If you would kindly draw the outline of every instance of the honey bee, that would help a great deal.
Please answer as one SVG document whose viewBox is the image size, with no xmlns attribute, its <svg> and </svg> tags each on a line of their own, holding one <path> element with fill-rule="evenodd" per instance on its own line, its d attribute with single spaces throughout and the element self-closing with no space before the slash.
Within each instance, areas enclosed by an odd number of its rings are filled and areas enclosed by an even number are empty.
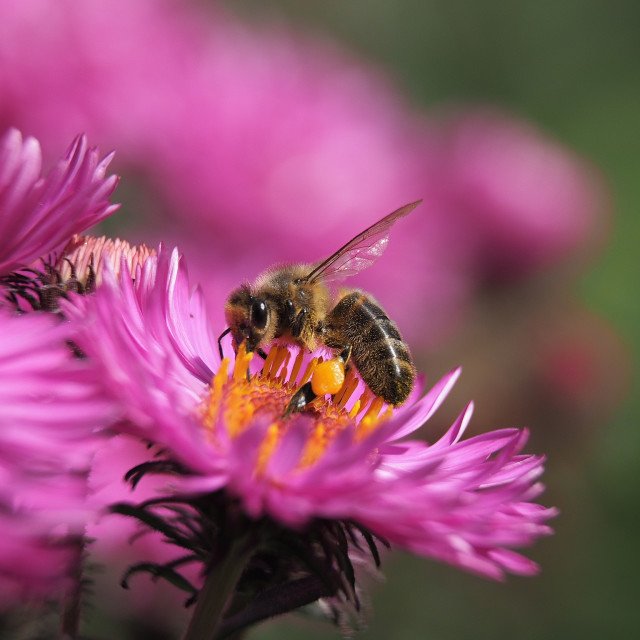
<svg viewBox="0 0 640 640">
<path fill-rule="evenodd" d="M 353 363 L 363 380 L 374 394 L 393 406 L 401 405 L 412 391 L 416 374 L 409 350 L 394 323 L 370 295 L 360 290 L 342 290 L 338 296 L 332 295 L 326 283 L 356 274 L 373 264 L 386 249 L 391 228 L 398 219 L 408 215 L 422 200 L 397 209 L 357 235 L 326 259 L 315 265 L 297 264 L 275 266 L 262 273 L 253 284 L 245 283 L 230 294 L 225 306 L 225 315 L 228 327 L 218 338 L 222 358 L 221 338 L 231 332 L 235 351 L 245 341 L 247 351 L 256 351 L 265 359 L 263 347 L 268 346 L 274 339 L 281 338 L 311 351 L 322 345 L 334 350 L 345 364 Z M 296 395 L 287 411 L 301 409 L 316 396 L 308 386 Z"/>
</svg>

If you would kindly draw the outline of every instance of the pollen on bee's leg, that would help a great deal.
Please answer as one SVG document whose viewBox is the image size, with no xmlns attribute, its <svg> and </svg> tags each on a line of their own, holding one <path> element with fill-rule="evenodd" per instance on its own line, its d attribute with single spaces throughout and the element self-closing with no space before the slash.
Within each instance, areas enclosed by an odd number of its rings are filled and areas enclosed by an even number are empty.
<svg viewBox="0 0 640 640">
<path fill-rule="evenodd" d="M 342 360 L 334 358 L 318 364 L 312 376 L 312 388 L 316 395 L 321 396 L 328 394 L 337 394 L 341 389 L 345 380 L 345 366 Z"/>
</svg>

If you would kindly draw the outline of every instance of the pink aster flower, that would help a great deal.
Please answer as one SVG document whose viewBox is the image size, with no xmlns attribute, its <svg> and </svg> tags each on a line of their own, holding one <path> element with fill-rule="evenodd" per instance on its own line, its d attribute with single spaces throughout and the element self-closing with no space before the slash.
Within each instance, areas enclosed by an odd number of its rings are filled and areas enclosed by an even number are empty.
<svg viewBox="0 0 640 640">
<path fill-rule="evenodd" d="M 10 128 L 0 140 L 0 275 L 28 266 L 40 257 L 62 248 L 73 234 L 81 232 L 96 224 L 118 208 L 108 200 L 117 183 L 117 176 L 104 177 L 113 153 L 100 160 L 97 149 L 89 149 L 83 136 L 76 138 L 63 159 L 59 161 L 46 177 L 41 177 L 42 158 L 39 143 L 33 138 L 23 139 L 19 131 Z"/>
<path fill-rule="evenodd" d="M 486 108 L 463 112 L 451 119 L 444 131 L 443 142 L 438 170 L 441 174 L 440 187 L 451 214 L 468 230 L 476 249 L 476 264 L 480 278 L 492 277 L 502 280 L 512 280 L 569 254 L 586 241 L 594 230 L 604 202 L 604 190 L 600 178 L 593 169 L 557 142 L 550 139 L 532 125 L 505 113 Z"/>
<path fill-rule="evenodd" d="M 32 600 L 66 597 L 79 586 L 79 571 L 82 555 L 81 541 L 85 524 L 96 515 L 97 506 L 87 499 L 87 479 L 92 454 L 97 444 L 97 432 L 108 424 L 112 416 L 109 403 L 102 397 L 93 372 L 85 361 L 74 358 L 67 343 L 71 335 L 69 326 L 50 316 L 32 314 L 21 317 L 0 310 L 0 602 L 2 608 Z"/>
<path fill-rule="evenodd" d="M 176 251 L 148 259 L 131 280 L 105 274 L 104 284 L 73 321 L 78 332 L 75 339 L 93 362 L 109 396 L 118 404 L 125 419 L 121 429 L 158 445 L 155 456 L 130 471 L 128 478 L 135 483 L 151 472 L 169 477 L 162 496 L 136 505 L 116 505 L 113 510 L 149 522 L 191 553 L 187 560 L 205 563 L 208 574 L 198 602 L 210 601 L 212 584 L 233 575 L 231 592 L 240 576 L 229 568 L 235 563 L 245 567 L 243 581 L 251 579 L 294 608 L 323 596 L 358 603 L 351 560 L 368 547 L 377 560 L 376 539 L 498 580 L 506 572 L 534 575 L 538 566 L 515 551 L 551 531 L 545 522 L 556 513 L 534 502 L 542 491 L 543 458 L 522 453 L 528 432 L 509 428 L 462 440 L 472 409 L 468 406 L 448 431 L 430 444 L 409 437 L 431 417 L 457 379 L 458 370 L 448 374 L 419 399 L 417 388 L 405 405 L 395 411 L 371 395 L 353 368 L 339 393 L 319 399 L 304 412 L 284 417 L 293 392 L 308 380 L 323 353 L 308 354 L 287 345 L 273 346 L 264 362 L 255 361 L 241 349 L 234 358 L 221 360 L 200 291 L 191 292 L 183 260 Z M 221 623 L 234 628 L 255 621 L 270 602 L 246 603 L 243 615 Z M 197 606 L 188 637 L 203 623 L 201 606 Z M 155 569 L 176 580 L 174 565 Z M 278 540 L 278 551 L 266 551 Z M 176 501 L 186 504 L 175 510 Z"/>
</svg>

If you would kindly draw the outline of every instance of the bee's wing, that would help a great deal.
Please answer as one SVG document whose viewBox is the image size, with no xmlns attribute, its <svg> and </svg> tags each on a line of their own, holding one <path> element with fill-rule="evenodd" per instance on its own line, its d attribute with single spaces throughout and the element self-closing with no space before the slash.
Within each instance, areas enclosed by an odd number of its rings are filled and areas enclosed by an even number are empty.
<svg viewBox="0 0 640 640">
<path fill-rule="evenodd" d="M 327 281 L 351 276 L 365 269 L 375 262 L 382 254 L 386 248 L 389 237 L 389 232 L 396 220 L 409 214 L 423 200 L 419 200 L 402 207 L 389 214 L 353 238 L 336 252 L 313 269 L 304 280 L 311 283 L 320 280 Z"/>
</svg>

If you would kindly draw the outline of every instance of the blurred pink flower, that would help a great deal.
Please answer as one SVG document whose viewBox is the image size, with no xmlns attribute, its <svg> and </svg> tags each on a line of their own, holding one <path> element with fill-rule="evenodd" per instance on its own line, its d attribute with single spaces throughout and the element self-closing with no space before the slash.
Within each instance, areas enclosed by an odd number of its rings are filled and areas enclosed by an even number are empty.
<svg viewBox="0 0 640 640">
<path fill-rule="evenodd" d="M 0 308 L 0 599 L 3 608 L 29 600 L 62 597 L 79 587 L 79 574 L 83 555 L 82 538 L 85 525 L 98 512 L 99 504 L 89 498 L 87 481 L 92 455 L 98 444 L 98 431 L 105 428 L 113 416 L 110 405 L 100 394 L 93 372 L 85 361 L 75 358 L 69 345 L 72 339 L 70 326 L 48 315 L 18 316 Z M 0 271 L 11 305 L 20 306 L 12 284 L 25 285 L 26 300 L 41 283 L 37 272 L 26 269 L 39 258 L 60 250 L 74 233 L 83 230 L 103 219 L 116 208 L 108 199 L 118 179 L 104 175 L 111 156 L 100 161 L 96 149 L 88 149 L 85 137 L 78 137 L 46 177 L 41 177 L 41 155 L 39 143 L 33 138 L 24 139 L 16 129 L 9 129 L 0 140 Z M 9 274 L 13 269 L 25 269 L 19 274 Z"/>
<path fill-rule="evenodd" d="M 544 136 L 532 126 L 504 113 L 488 109 L 460 113 L 451 120 L 445 130 L 438 168 L 441 174 L 440 187 L 451 213 L 474 239 L 478 276 L 508 280 L 515 279 L 541 266 L 552 263 L 584 243 L 593 229 L 603 203 L 604 193 L 596 172 L 556 142 Z"/>
<path fill-rule="evenodd" d="M 73 234 L 86 230 L 112 213 L 118 206 L 110 203 L 109 198 L 117 183 L 116 176 L 104 177 L 112 154 L 99 161 L 96 148 L 88 149 L 86 139 L 82 136 L 75 139 L 64 158 L 58 162 L 45 178 L 41 177 L 41 151 L 38 141 L 30 137 L 23 140 L 21 132 L 10 128 L 0 140 L 0 275 L 5 275 L 17 269 L 28 266 L 36 260 L 62 248 Z"/>
<path fill-rule="evenodd" d="M 64 596 L 77 580 L 76 571 L 81 560 L 80 541 L 86 522 L 95 516 L 98 506 L 87 499 L 87 477 L 99 430 L 107 425 L 113 416 L 110 405 L 101 395 L 93 372 L 86 362 L 73 357 L 67 343 L 71 336 L 70 327 L 51 316 L 35 314 L 19 317 L 0 311 L 0 608 L 30 600 Z"/>
<path fill-rule="evenodd" d="M 280 347 L 262 366 L 238 355 L 232 372 L 227 360 L 221 362 L 199 290 L 192 295 L 182 257 L 162 251 L 153 270 L 150 257 L 133 281 L 106 276 L 103 286 L 85 305 L 85 316 L 76 318 L 78 344 L 94 361 L 107 394 L 119 404 L 127 420 L 120 428 L 158 445 L 187 474 L 172 478 L 167 495 L 199 495 L 223 490 L 241 500 L 246 514 L 254 520 L 266 516 L 296 531 L 317 518 L 353 522 L 395 545 L 497 579 L 506 571 L 528 575 L 536 572 L 536 565 L 509 548 L 528 545 L 551 531 L 545 522 L 556 513 L 532 502 L 541 493 L 542 457 L 521 454 L 528 432 L 508 428 L 461 441 L 472 412 L 469 406 L 445 435 L 432 444 L 406 439 L 432 415 L 452 386 L 459 372 L 448 374 L 418 401 L 416 389 L 407 404 L 394 412 L 366 393 L 362 381 L 355 375 L 349 392 L 321 405 L 318 411 L 282 418 L 285 407 L 311 359 L 316 356 Z M 250 365 L 254 374 L 248 383 L 245 372 Z M 102 339 L 93 340 L 96 330 Z"/>
<path fill-rule="evenodd" d="M 0 90 L 5 101 L 1 117 L 53 141 L 85 130 L 92 138 L 118 149 L 118 160 L 145 177 L 152 216 L 141 233 L 145 241 L 169 240 L 188 247 L 195 278 L 205 287 L 213 319 L 221 321 L 224 293 L 276 261 L 320 260 L 361 230 L 402 203 L 423 197 L 426 205 L 396 231 L 383 265 L 361 275 L 356 285 L 372 291 L 411 342 L 433 344 L 455 329 L 478 282 L 502 269 L 521 276 L 575 248 L 593 223 L 595 190 L 581 163 L 515 120 L 470 115 L 442 137 L 440 128 L 407 106 L 392 83 L 331 45 L 282 28 L 246 26 L 217 7 L 163 0 L 110 0 L 98 3 L 26 1 L 0 6 Z M 412 281 L 411 296 L 399 283 Z"/>
</svg>

